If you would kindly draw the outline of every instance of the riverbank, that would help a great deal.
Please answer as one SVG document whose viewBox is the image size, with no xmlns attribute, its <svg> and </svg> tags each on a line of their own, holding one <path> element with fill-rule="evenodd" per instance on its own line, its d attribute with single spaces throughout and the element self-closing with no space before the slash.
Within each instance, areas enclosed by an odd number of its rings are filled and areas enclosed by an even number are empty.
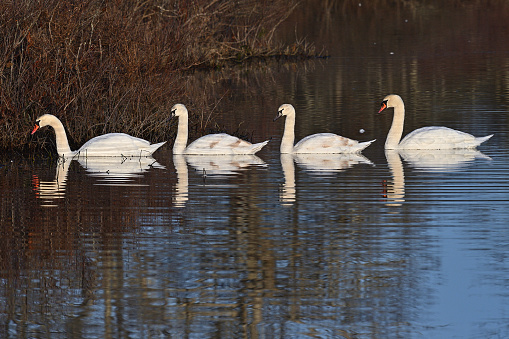
<svg viewBox="0 0 509 339">
<path fill-rule="evenodd" d="M 165 2 L 156 1 L 110 2 L 95 0 L 75 2 L 52 0 L 43 3 L 24 0 L 0 3 L 0 82 L 0 148 L 25 152 L 43 148 L 53 149 L 54 139 L 52 131 L 29 135 L 37 116 L 48 113 L 58 116 L 68 131 L 71 147 L 76 148 L 92 137 L 109 132 L 123 132 L 157 142 L 172 139 L 174 132 L 167 121 L 170 107 L 177 102 L 185 102 L 193 111 L 191 133 L 203 133 L 209 126 L 204 121 L 209 112 L 211 103 L 188 95 L 185 82 L 189 72 L 219 68 L 255 58 L 280 57 L 307 57 L 316 54 L 312 46 L 299 42 L 286 46 L 275 42 L 274 35 L 277 28 L 298 5 L 295 0 L 279 0 L 268 3 L 255 1 L 219 1 L 199 0 L 188 2 L 175 1 Z"/>
</svg>

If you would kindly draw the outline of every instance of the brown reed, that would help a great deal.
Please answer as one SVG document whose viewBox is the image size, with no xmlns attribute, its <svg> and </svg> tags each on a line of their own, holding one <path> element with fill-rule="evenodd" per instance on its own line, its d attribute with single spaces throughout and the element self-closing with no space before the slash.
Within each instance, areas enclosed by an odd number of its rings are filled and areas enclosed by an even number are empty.
<svg viewBox="0 0 509 339">
<path fill-rule="evenodd" d="M 310 55 L 314 52 L 308 44 L 298 44 L 290 48 L 275 43 L 273 37 L 275 30 L 296 6 L 296 0 L 274 0 L 270 1 L 248 0 L 137 0 L 133 1 L 71 0 L 22 0 L 0 2 L 0 149 L 31 151 L 52 145 L 55 141 L 52 132 L 29 135 L 36 117 L 46 113 L 53 114 L 60 118 L 68 131 L 71 147 L 75 148 L 90 138 L 104 133 L 120 131 L 157 142 L 172 138 L 167 120 L 172 104 L 186 100 L 185 75 L 191 71 L 221 67 L 225 64 L 258 57 Z M 191 111 L 204 112 L 207 108 L 203 106 Z"/>
</svg>

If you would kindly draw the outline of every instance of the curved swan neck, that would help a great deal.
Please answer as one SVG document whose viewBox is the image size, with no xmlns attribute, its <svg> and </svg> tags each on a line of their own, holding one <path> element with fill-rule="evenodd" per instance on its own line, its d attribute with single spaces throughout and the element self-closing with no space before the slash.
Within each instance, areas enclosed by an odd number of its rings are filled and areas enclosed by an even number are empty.
<svg viewBox="0 0 509 339">
<path fill-rule="evenodd" d="M 292 153 L 294 145 L 294 141 L 295 137 L 294 133 L 295 121 L 295 114 L 291 114 L 286 116 L 284 131 L 281 143 L 280 150 L 281 153 Z"/>
<path fill-rule="evenodd" d="M 65 130 L 63 125 L 59 119 L 53 116 L 49 121 L 49 125 L 54 129 L 55 133 L 56 142 L 57 150 L 59 156 L 68 156 L 73 153 L 70 148 Z"/>
<path fill-rule="evenodd" d="M 188 138 L 188 118 L 187 113 L 186 115 L 182 115 L 178 117 L 178 127 L 177 134 L 174 145 L 173 149 L 173 153 L 176 154 L 182 154 L 184 151 L 186 147 Z"/>
<path fill-rule="evenodd" d="M 403 131 L 405 114 L 405 109 L 403 101 L 399 98 L 394 105 L 393 103 L 394 111 L 393 121 L 387 137 L 385 145 L 385 149 L 394 149 L 398 148 L 399 143 L 401 139 Z"/>
</svg>

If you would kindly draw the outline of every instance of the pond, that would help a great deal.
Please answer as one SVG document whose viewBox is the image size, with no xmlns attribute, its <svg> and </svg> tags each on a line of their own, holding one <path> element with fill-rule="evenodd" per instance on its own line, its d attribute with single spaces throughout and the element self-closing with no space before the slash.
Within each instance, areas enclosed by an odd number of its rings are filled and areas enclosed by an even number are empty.
<svg viewBox="0 0 509 339">
<path fill-rule="evenodd" d="M 279 32 L 281 40 L 304 35 L 320 49 L 323 44 L 331 58 L 296 62 L 256 62 L 251 65 L 191 76 L 191 90 L 217 99 L 217 115 L 227 129 L 243 131 L 253 142 L 270 141 L 256 156 L 214 157 L 172 155 L 170 142 L 149 158 L 82 158 L 69 161 L 2 156 L 0 172 L 1 201 L 0 230 L 0 336 L 7 338 L 435 338 L 509 338 L 509 95 L 509 7 L 478 8 L 460 4 L 458 8 L 409 5 L 382 9 L 359 2 L 354 9 L 326 1 L 317 7 L 311 0 L 291 16 Z M 404 99 L 407 112 L 404 134 L 422 126 L 447 126 L 478 136 L 495 135 L 476 150 L 395 152 L 384 151 L 384 142 L 392 121 L 392 108 L 377 115 L 383 97 L 394 92 Z M 278 153 L 285 119 L 273 120 L 282 103 L 291 103 L 296 109 L 296 141 L 311 133 L 332 132 L 361 141 L 378 140 L 358 155 L 292 156 Z"/>
</svg>

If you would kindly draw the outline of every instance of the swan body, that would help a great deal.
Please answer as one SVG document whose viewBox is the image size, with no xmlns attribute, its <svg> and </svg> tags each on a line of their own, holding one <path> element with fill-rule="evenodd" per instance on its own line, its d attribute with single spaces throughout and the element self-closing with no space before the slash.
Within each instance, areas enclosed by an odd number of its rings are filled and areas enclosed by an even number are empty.
<svg viewBox="0 0 509 339">
<path fill-rule="evenodd" d="M 283 116 L 286 116 L 285 127 L 281 143 L 280 152 L 283 153 L 303 154 L 334 153 L 356 153 L 361 151 L 375 141 L 360 142 L 331 133 L 319 133 L 307 136 L 294 145 L 295 108 L 290 104 L 282 104 L 278 110 L 278 114 L 274 119 L 274 121 Z"/>
<path fill-rule="evenodd" d="M 171 117 L 177 116 L 179 119 L 177 134 L 173 149 L 173 154 L 203 155 L 254 154 L 263 148 L 268 142 L 268 140 L 263 142 L 254 144 L 230 135 L 224 133 L 210 134 L 193 141 L 190 145 L 186 147 L 188 136 L 188 110 L 183 104 L 175 104 L 171 110 Z"/>
<path fill-rule="evenodd" d="M 393 121 L 386 140 L 385 149 L 456 149 L 475 148 L 483 142 L 491 138 L 494 134 L 483 137 L 476 137 L 470 134 L 464 132 L 441 126 L 433 126 L 420 128 L 410 133 L 401 141 L 403 131 L 405 110 L 403 101 L 399 95 L 392 94 L 385 97 L 382 102 L 381 107 L 378 113 L 380 113 L 387 108 L 394 107 L 394 114 Z"/>
<path fill-rule="evenodd" d="M 37 118 L 35 126 L 32 132 L 33 135 L 39 128 L 46 126 L 51 126 L 55 131 L 57 151 L 60 157 L 67 157 L 82 156 L 86 157 L 95 156 L 123 156 L 127 157 L 132 156 L 149 156 L 166 142 L 153 144 L 143 139 L 138 138 L 122 133 L 111 133 L 92 138 L 79 149 L 73 152 L 70 148 L 64 127 L 60 120 L 56 117 L 50 114 L 46 114 Z"/>
</svg>

